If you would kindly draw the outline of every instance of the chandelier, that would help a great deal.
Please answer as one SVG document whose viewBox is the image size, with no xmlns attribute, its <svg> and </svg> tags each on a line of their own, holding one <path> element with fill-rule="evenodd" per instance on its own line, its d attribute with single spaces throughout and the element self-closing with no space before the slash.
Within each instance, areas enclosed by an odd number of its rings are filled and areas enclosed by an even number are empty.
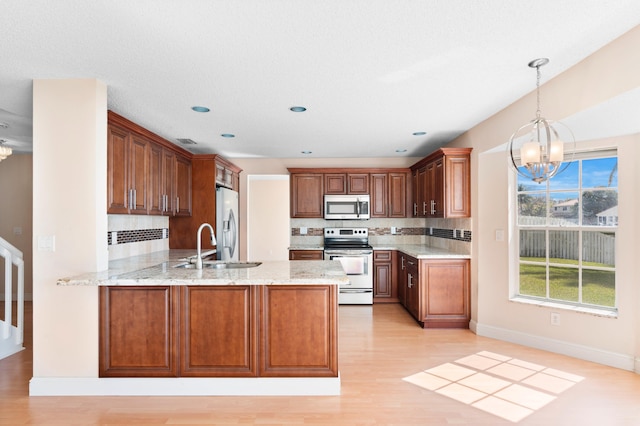
<svg viewBox="0 0 640 426">
<path fill-rule="evenodd" d="M 12 149 L 9 147 L 3 145 L 6 141 L 2 139 L 0 139 L 0 161 L 4 160 L 5 159 L 12 154 Z"/>
<path fill-rule="evenodd" d="M 509 141 L 508 147 L 512 164 L 515 170 L 520 176 L 538 183 L 542 183 L 565 170 L 571 162 L 572 158 L 565 162 L 565 145 L 573 143 L 575 149 L 575 139 L 570 129 L 565 125 L 557 121 L 547 120 L 541 116 L 540 105 L 540 67 L 545 65 L 549 62 L 549 58 L 540 58 L 529 62 L 528 67 L 536 68 L 537 74 L 536 90 L 537 104 L 536 117 L 513 133 Z M 571 149 L 571 158 L 575 150 Z"/>
</svg>

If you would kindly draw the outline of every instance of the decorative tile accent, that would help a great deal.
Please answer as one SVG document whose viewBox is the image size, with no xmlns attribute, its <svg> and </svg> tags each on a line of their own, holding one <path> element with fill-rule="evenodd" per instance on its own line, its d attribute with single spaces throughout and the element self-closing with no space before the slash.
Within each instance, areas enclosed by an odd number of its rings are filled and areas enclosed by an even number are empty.
<svg viewBox="0 0 640 426">
<path fill-rule="evenodd" d="M 108 232 L 107 235 L 108 245 L 112 245 L 115 235 L 115 244 L 122 244 L 155 240 L 160 240 L 164 238 L 163 231 L 168 239 L 169 229 L 167 228 L 159 228 L 157 229 L 128 230 L 112 231 Z"/>
<path fill-rule="evenodd" d="M 558 395 L 584 379 L 583 377 L 525 361 L 486 351 L 482 351 L 475 354 L 461 358 L 451 363 L 446 363 L 404 378 L 403 380 L 423 388 L 437 393 L 479 409 L 512 422 L 518 422 L 558 398 Z"/>
<path fill-rule="evenodd" d="M 433 228 L 419 227 L 396 227 L 396 233 L 392 235 L 390 227 L 369 227 L 369 236 L 429 236 L 433 237 L 460 241 L 467 242 L 471 242 L 472 235 L 471 231 L 458 229 L 454 236 L 454 229 Z M 307 227 L 307 234 L 301 235 L 299 227 L 291 227 L 291 236 L 311 237 L 324 236 L 324 228 L 317 228 Z M 432 234 L 428 233 L 432 230 Z"/>
</svg>

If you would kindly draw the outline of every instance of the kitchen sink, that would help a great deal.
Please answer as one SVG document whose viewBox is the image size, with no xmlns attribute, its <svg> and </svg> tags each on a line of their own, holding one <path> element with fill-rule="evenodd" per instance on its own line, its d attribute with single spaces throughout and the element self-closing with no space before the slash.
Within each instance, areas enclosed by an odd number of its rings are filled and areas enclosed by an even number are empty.
<svg viewBox="0 0 640 426">
<path fill-rule="evenodd" d="M 251 268 L 259 266 L 263 262 L 230 262 L 208 261 L 203 261 L 203 269 L 238 269 Z M 196 265 L 192 263 L 182 263 L 173 267 L 175 268 L 192 269 L 196 269 Z"/>
</svg>

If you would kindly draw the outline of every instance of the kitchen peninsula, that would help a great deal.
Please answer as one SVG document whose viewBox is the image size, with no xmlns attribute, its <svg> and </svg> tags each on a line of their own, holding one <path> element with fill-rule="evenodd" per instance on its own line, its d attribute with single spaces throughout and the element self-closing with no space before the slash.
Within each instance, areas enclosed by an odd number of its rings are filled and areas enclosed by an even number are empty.
<svg viewBox="0 0 640 426">
<path fill-rule="evenodd" d="M 296 261 L 266 262 L 250 268 L 206 268 L 200 270 L 182 267 L 192 251 L 172 250 L 109 262 L 110 270 L 57 280 L 60 286 L 98 286 L 100 295 L 99 373 L 97 378 L 71 379 L 72 385 L 84 380 L 83 394 L 106 395 L 338 395 L 340 391 L 337 348 L 338 338 L 337 287 L 348 280 L 338 262 Z"/>
</svg>

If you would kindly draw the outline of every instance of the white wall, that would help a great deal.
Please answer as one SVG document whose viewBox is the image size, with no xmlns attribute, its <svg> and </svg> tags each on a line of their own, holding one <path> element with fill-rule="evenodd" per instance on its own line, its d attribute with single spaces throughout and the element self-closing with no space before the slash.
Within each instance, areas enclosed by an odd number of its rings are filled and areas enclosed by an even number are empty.
<svg viewBox="0 0 640 426">
<path fill-rule="evenodd" d="M 616 281 L 619 316 L 613 319 L 562 309 L 560 326 L 550 326 L 550 308 L 533 306 L 509 301 L 509 241 L 496 241 L 495 232 L 498 228 L 509 232 L 511 202 L 509 198 L 509 186 L 510 170 L 504 145 L 514 130 L 535 116 L 535 92 L 523 98 L 458 138 L 450 146 L 472 146 L 472 209 L 473 213 L 472 284 L 473 323 L 479 334 L 526 344 L 640 372 L 640 294 L 635 267 L 638 257 L 637 243 L 640 239 L 640 229 L 636 226 L 640 188 L 637 169 L 640 157 L 640 138 L 638 134 L 593 141 L 578 141 L 578 147 L 613 146 L 618 147 L 619 163 L 619 209 L 620 223 L 617 241 Z M 640 26 L 542 86 L 544 117 L 562 119 L 570 117 L 617 96 L 640 87 L 640 48 Z"/>
<path fill-rule="evenodd" d="M 35 80 L 33 86 L 33 226 L 34 242 L 33 267 L 33 377 L 98 377 L 98 289 L 94 287 L 66 287 L 56 285 L 57 279 L 90 271 L 104 270 L 107 266 L 106 163 L 107 113 L 107 87 L 96 79 L 81 80 Z M 37 246 L 39 238 L 55 236 L 55 251 L 39 251 Z"/>
</svg>

